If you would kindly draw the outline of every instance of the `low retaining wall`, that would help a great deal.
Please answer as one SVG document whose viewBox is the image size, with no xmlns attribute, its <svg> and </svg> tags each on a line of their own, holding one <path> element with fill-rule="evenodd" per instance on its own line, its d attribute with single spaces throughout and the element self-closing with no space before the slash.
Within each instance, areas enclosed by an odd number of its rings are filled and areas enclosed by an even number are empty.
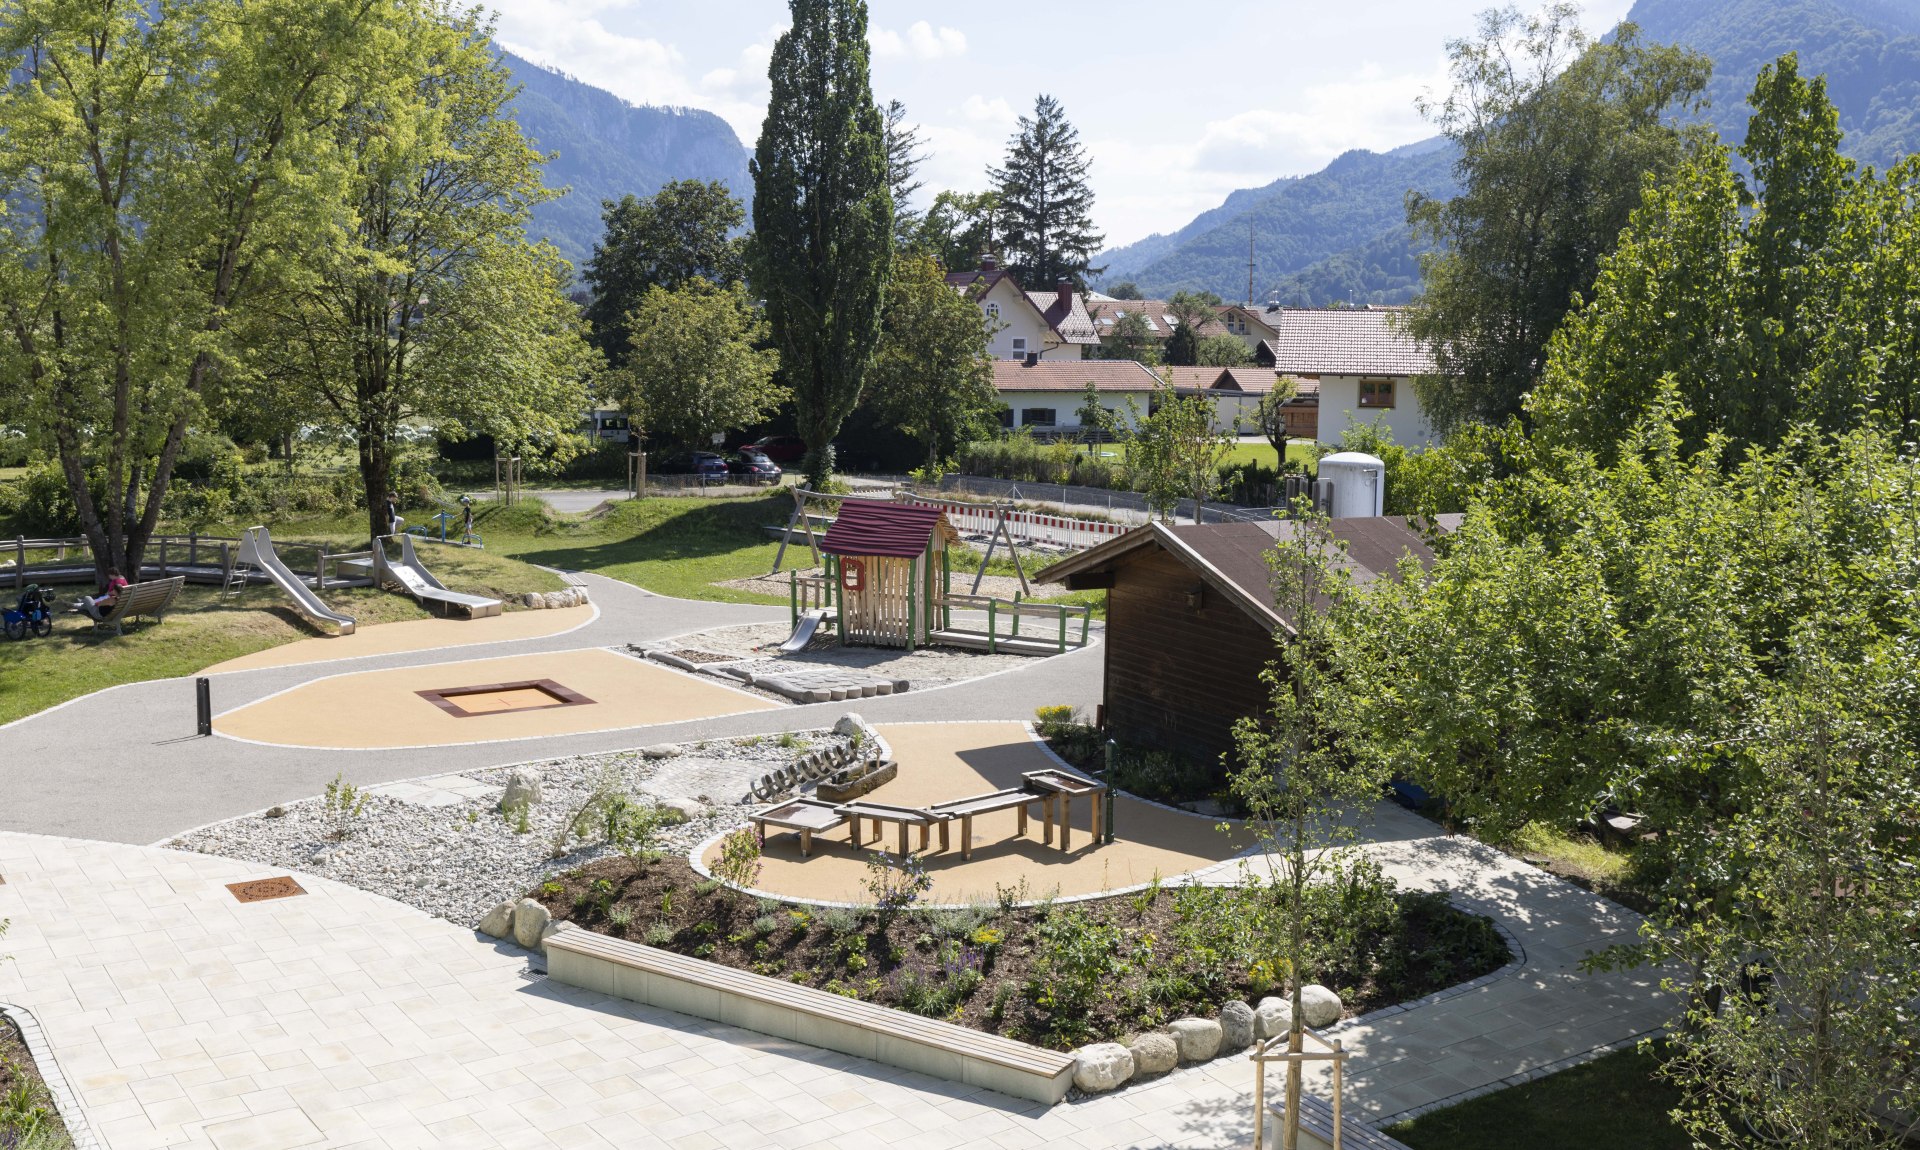
<svg viewBox="0 0 1920 1150">
<path fill-rule="evenodd" d="M 674 1011 L 952 1081 L 1050 1105 L 1063 1100 L 1071 1083 L 1074 1062 L 1071 1056 L 908 1013 L 578 929 L 563 929 L 545 938 L 548 978 L 590 991 Z"/>
</svg>

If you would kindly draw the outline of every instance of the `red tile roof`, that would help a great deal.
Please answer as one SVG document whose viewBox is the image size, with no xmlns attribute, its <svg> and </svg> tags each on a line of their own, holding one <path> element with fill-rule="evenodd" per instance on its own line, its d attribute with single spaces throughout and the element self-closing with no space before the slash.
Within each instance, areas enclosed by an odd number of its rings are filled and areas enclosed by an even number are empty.
<svg viewBox="0 0 1920 1150">
<path fill-rule="evenodd" d="M 1164 366 L 1156 370 L 1178 388 L 1199 388 L 1232 392 L 1237 391 L 1253 394 L 1265 394 L 1274 389 L 1278 375 L 1273 369 L 1255 366 L 1226 367 L 1192 366 Z"/>
<path fill-rule="evenodd" d="M 1036 309 L 1040 311 L 1048 325 L 1058 333 L 1068 345 L 1098 344 L 1099 333 L 1088 312 L 1084 296 L 1078 292 L 1070 293 L 1067 304 L 1063 304 L 1058 292 L 1043 292 L 1027 291 L 1026 296 Z"/>
<path fill-rule="evenodd" d="M 1091 381 L 1099 392 L 1152 392 L 1158 385 L 1158 377 L 1138 362 L 1127 360 L 1042 360 L 1029 366 L 1023 360 L 997 359 L 993 363 L 995 389 L 1002 392 L 1030 391 L 1081 392 Z"/>
<path fill-rule="evenodd" d="M 1167 300 L 1154 299 L 1131 300 L 1103 299 L 1088 302 L 1087 309 L 1101 335 L 1110 335 L 1119 317 L 1124 314 L 1140 314 L 1148 321 L 1150 337 L 1157 340 L 1170 338 L 1177 323 Z M 1224 323 L 1216 316 L 1209 316 L 1199 326 L 1195 334 L 1201 337 L 1222 334 L 1230 334 Z"/>
<path fill-rule="evenodd" d="M 1378 376 L 1414 376 L 1430 374 L 1437 368 L 1429 351 L 1401 328 L 1403 309 L 1370 307 L 1341 309 L 1282 309 L 1265 314 L 1265 320 L 1280 333 L 1262 345 L 1277 371 L 1284 374 Z"/>
<path fill-rule="evenodd" d="M 821 543 L 821 549 L 828 554 L 848 556 L 883 556 L 911 558 L 924 554 L 934 532 L 946 523 L 944 513 L 936 508 L 848 498 L 842 502 L 838 513 Z"/>
</svg>

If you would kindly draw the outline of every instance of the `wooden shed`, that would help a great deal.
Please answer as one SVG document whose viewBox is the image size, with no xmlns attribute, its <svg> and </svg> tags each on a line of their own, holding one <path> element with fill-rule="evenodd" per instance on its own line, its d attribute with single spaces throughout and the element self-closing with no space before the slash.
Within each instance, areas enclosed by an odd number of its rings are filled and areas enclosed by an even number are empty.
<svg viewBox="0 0 1920 1150">
<path fill-rule="evenodd" d="M 837 626 L 842 643 L 911 648 L 925 644 L 937 624 L 938 604 L 946 585 L 947 547 L 959 537 L 939 508 L 846 498 L 821 543 L 826 570 L 837 600 Z"/>
<path fill-rule="evenodd" d="M 1238 718 L 1264 712 L 1268 699 L 1259 674 L 1276 656 L 1275 644 L 1294 632 L 1293 624 L 1275 604 L 1264 554 L 1295 524 L 1285 520 L 1197 525 L 1149 524 L 1041 571 L 1036 581 L 1063 584 L 1068 590 L 1106 589 L 1109 602 L 1105 643 L 1104 716 L 1111 737 L 1181 753 L 1217 769 L 1234 748 L 1231 729 Z M 1399 518 L 1333 519 L 1332 532 L 1345 546 L 1347 563 L 1357 583 L 1389 575 L 1407 553 L 1431 563 L 1432 553 L 1420 535 Z"/>
</svg>

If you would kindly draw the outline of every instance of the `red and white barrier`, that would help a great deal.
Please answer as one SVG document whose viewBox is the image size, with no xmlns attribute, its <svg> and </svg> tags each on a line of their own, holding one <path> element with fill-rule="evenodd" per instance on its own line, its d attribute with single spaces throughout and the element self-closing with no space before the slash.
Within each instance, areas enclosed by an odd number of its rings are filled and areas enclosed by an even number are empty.
<svg viewBox="0 0 1920 1150">
<path fill-rule="evenodd" d="M 1055 514 L 1016 511 L 1007 513 L 1005 519 L 1011 534 L 1020 541 L 1081 549 L 1089 548 L 1133 529 L 1128 524 L 1081 519 Z M 1000 512 L 988 507 L 957 506 L 910 497 L 907 503 L 944 511 L 955 528 L 967 534 L 986 535 L 993 531 Z"/>
</svg>

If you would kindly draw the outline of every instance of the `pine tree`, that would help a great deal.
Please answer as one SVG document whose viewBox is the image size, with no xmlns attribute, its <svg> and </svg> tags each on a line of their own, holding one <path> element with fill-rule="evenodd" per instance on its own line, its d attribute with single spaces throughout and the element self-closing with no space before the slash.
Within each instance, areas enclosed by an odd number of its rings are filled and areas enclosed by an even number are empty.
<svg viewBox="0 0 1920 1150">
<path fill-rule="evenodd" d="M 832 473 L 831 441 L 858 402 L 881 329 L 882 303 L 890 268 L 893 219 L 885 127 L 870 90 L 866 5 L 860 0 L 790 0 L 794 25 L 777 40 L 770 64 L 771 100 L 751 168 L 754 181 L 755 275 L 786 379 L 792 390 L 797 430 L 808 446 L 804 467 L 809 485 L 819 489 Z"/>
<path fill-rule="evenodd" d="M 909 201 L 925 184 L 916 176 L 924 159 L 918 127 L 907 122 L 904 102 L 894 98 L 883 110 L 889 188 L 894 210 L 894 230 L 896 247 L 908 247 L 917 233 L 921 214 L 908 207 Z"/>
<path fill-rule="evenodd" d="M 1094 196 L 1086 180 L 1090 162 L 1060 103 L 1044 93 L 1037 98 L 1033 117 L 1021 117 L 1019 131 L 1010 143 L 1005 167 L 988 169 L 1003 206 L 1004 245 L 1009 267 L 1023 284 L 1040 291 L 1065 278 L 1084 288 L 1087 277 L 1101 270 L 1089 267 L 1092 256 L 1100 249 L 1105 237 L 1094 231 L 1091 215 Z"/>
</svg>

